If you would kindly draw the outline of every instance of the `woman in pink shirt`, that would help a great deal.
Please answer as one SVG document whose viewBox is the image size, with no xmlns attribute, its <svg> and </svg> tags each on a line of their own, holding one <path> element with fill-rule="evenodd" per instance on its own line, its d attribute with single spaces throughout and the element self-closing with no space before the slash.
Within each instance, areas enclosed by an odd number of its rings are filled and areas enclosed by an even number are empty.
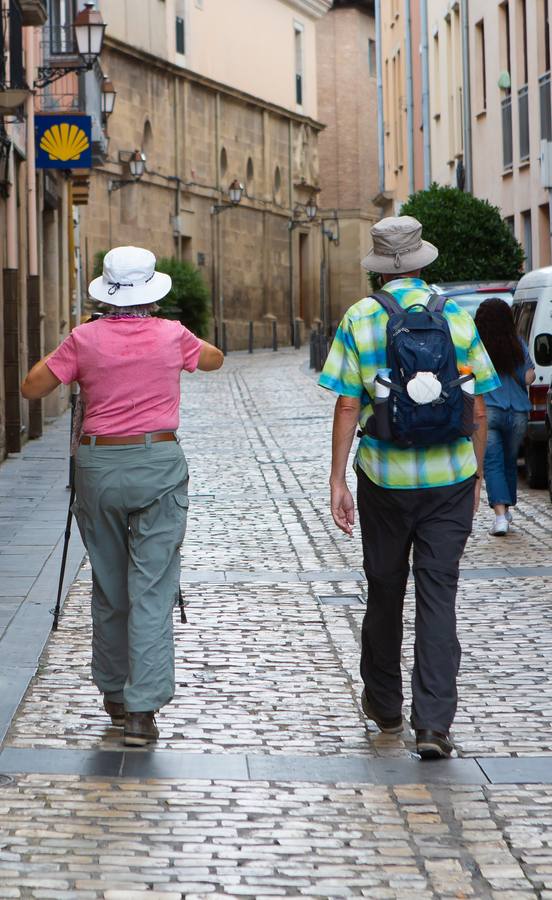
<svg viewBox="0 0 552 900">
<path fill-rule="evenodd" d="M 92 602 L 93 633 L 92 676 L 104 698 L 104 707 L 114 725 L 124 726 L 124 743 L 138 747 L 157 740 L 159 733 L 153 716 L 174 695 L 174 646 L 172 630 L 172 609 L 179 592 L 180 546 L 184 538 L 188 505 L 188 466 L 175 434 L 179 424 L 180 372 L 219 369 L 224 357 L 217 348 L 199 339 L 178 322 L 154 317 L 155 303 L 171 291 L 171 277 L 155 271 L 155 256 L 147 250 L 119 246 L 105 255 L 103 275 L 90 283 L 89 294 L 103 304 L 104 316 L 74 329 L 60 346 L 31 370 L 22 385 L 22 395 L 28 399 L 41 399 L 62 383 L 79 382 L 85 412 L 75 467 L 76 500 L 73 510 L 90 557 L 93 577 Z"/>
</svg>

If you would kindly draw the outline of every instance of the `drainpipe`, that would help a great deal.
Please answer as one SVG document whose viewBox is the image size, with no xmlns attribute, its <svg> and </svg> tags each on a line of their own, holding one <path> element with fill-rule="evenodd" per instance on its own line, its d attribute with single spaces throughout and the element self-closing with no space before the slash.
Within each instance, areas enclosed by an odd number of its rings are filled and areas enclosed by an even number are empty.
<svg viewBox="0 0 552 900">
<path fill-rule="evenodd" d="M 19 268 L 18 249 L 18 229 L 17 202 L 18 186 L 16 180 L 15 151 L 12 144 L 8 166 L 8 180 L 10 185 L 6 205 L 6 227 L 7 231 L 6 235 L 7 265 L 8 269 L 15 270 Z"/>
<path fill-rule="evenodd" d="M 378 142 L 379 174 L 379 191 L 381 195 L 385 190 L 385 154 L 384 131 L 383 81 L 382 44 L 381 0 L 375 0 L 376 53 L 377 81 L 377 120 Z"/>
<path fill-rule="evenodd" d="M 294 291 L 294 276 L 293 253 L 294 245 L 293 230 L 289 228 L 288 235 L 289 273 L 289 303 L 290 335 L 291 345 L 295 345 L 295 329 L 296 325 L 295 320 Z M 288 171 L 289 187 L 288 200 L 290 211 L 290 216 L 293 217 L 294 196 L 293 179 L 293 124 L 291 118 L 288 121 Z"/>
<path fill-rule="evenodd" d="M 461 0 L 462 29 L 463 33 L 462 37 L 463 77 L 463 106 L 464 128 L 464 158 L 465 180 L 465 192 L 473 193 L 472 143 L 471 98 L 470 69 L 469 30 L 469 0 Z"/>
<path fill-rule="evenodd" d="M 430 109 L 429 53 L 428 34 L 428 21 L 427 0 L 420 0 L 421 33 L 422 47 L 422 109 L 424 157 L 424 188 L 429 189 L 431 182 L 431 132 Z"/>
<path fill-rule="evenodd" d="M 36 172 L 35 149 L 34 104 L 34 94 L 30 93 L 26 101 L 27 131 L 26 135 L 27 169 L 27 186 L 28 202 L 27 206 L 28 228 L 28 275 L 33 276 L 38 276 L 38 244 L 37 221 Z M 24 28 L 24 34 L 26 61 L 26 69 L 28 73 L 34 73 L 35 63 L 35 28 Z"/>
<path fill-rule="evenodd" d="M 408 178 L 408 184 L 409 194 L 413 194 L 415 186 L 414 134 L 414 109 L 413 86 L 412 38 L 412 22 L 411 15 L 410 0 L 405 0 L 406 60 L 406 88 L 407 134 Z"/>
</svg>

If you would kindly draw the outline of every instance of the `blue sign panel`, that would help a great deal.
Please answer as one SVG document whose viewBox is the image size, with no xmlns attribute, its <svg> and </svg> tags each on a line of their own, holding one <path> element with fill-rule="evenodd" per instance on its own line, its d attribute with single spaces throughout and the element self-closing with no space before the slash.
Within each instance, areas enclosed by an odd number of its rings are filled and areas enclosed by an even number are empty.
<svg viewBox="0 0 552 900">
<path fill-rule="evenodd" d="M 88 169 L 92 167 L 92 150 L 91 143 L 92 121 L 90 116 L 67 114 L 57 115 L 35 115 L 36 151 L 36 164 L 38 169 L 74 169 L 83 168 Z"/>
</svg>

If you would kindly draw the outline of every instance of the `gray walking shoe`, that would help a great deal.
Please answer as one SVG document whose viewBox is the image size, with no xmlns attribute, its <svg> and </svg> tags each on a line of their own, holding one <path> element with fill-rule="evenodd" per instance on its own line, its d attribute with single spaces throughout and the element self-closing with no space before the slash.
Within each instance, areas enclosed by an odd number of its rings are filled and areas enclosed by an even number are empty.
<svg viewBox="0 0 552 900">
<path fill-rule="evenodd" d="M 157 741 L 159 737 L 159 732 L 155 723 L 154 712 L 126 712 L 124 726 L 124 741 L 125 745 L 134 746 L 143 746 Z"/>
</svg>

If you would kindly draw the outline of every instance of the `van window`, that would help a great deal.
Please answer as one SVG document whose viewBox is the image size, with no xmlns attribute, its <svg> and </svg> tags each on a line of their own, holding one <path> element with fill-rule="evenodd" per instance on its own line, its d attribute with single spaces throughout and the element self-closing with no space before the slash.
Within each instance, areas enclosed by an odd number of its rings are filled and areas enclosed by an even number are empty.
<svg viewBox="0 0 552 900">
<path fill-rule="evenodd" d="M 515 320 L 517 331 L 520 337 L 527 343 L 529 342 L 529 337 L 537 305 L 537 300 L 524 303 L 520 303 L 516 311 Z"/>
<path fill-rule="evenodd" d="M 547 367 L 552 365 L 552 335 L 544 333 L 542 333 L 535 338 L 534 347 L 534 355 L 535 361 L 538 365 Z"/>
</svg>

